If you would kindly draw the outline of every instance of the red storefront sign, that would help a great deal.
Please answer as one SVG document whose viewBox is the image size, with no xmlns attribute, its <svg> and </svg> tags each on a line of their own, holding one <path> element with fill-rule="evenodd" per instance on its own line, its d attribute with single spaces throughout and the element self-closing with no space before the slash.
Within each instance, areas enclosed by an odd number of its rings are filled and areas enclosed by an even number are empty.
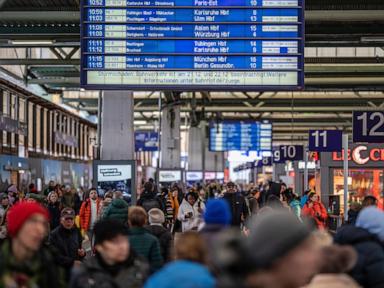
<svg viewBox="0 0 384 288">
<path fill-rule="evenodd" d="M 361 145 L 349 150 L 348 151 L 348 160 L 351 161 L 351 160 L 355 162 L 356 164 L 360 165 L 364 165 L 371 161 L 375 162 L 384 161 L 384 148 L 375 148 L 369 149 L 367 146 Z M 332 157 L 333 161 L 343 161 L 344 159 L 344 151 L 340 152 L 333 152 Z"/>
</svg>

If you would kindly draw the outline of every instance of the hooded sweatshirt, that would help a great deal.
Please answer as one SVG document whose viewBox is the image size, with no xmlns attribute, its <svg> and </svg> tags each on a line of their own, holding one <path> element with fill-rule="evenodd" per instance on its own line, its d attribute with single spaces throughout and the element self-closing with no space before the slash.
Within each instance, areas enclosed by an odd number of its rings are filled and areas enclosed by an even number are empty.
<svg viewBox="0 0 384 288">
<path fill-rule="evenodd" d="M 364 209 L 360 212 L 358 217 L 356 221 L 356 227 L 359 227 L 365 229 L 371 233 L 371 234 L 376 235 L 384 244 L 384 212 L 375 207 L 371 206 L 373 207 L 368 207 Z"/>
</svg>

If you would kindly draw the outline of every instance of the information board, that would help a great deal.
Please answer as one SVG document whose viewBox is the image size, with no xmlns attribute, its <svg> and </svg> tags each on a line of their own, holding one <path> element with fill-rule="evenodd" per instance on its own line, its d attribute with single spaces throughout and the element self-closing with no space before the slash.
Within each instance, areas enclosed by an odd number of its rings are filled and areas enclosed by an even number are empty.
<svg viewBox="0 0 384 288">
<path fill-rule="evenodd" d="M 304 44 L 304 33 L 303 0 L 83 0 L 81 9 L 81 87 L 90 89 L 195 90 L 201 89 L 212 90 L 289 90 L 302 89 L 304 82 L 303 60 Z"/>
<path fill-rule="evenodd" d="M 136 131 L 135 134 L 135 150 L 136 152 L 143 151 L 149 151 L 151 152 L 158 151 L 158 133 L 154 131 L 147 131 L 149 132 L 143 131 Z"/>
<path fill-rule="evenodd" d="M 253 121 L 224 121 L 219 123 L 211 122 L 210 125 L 210 133 L 209 142 L 210 151 L 220 152 L 221 151 L 272 151 L 272 123 L 264 123 Z"/>
</svg>

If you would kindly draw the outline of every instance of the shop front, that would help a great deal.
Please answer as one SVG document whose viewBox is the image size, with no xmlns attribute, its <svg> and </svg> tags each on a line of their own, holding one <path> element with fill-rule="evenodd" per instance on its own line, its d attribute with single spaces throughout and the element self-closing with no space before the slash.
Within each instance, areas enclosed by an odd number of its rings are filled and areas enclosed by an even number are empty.
<svg viewBox="0 0 384 288">
<path fill-rule="evenodd" d="M 365 196 L 372 195 L 376 197 L 379 201 L 379 207 L 383 209 L 384 200 L 383 196 L 384 180 L 384 149 L 383 145 L 377 144 L 361 145 L 363 144 L 351 144 L 348 153 L 349 166 L 348 177 L 348 204 L 361 203 Z M 321 158 L 321 194 L 323 202 L 329 206 L 331 210 L 335 209 L 337 214 L 343 214 L 344 210 L 344 188 L 343 153 L 338 152 L 332 153 L 322 153 Z"/>
</svg>

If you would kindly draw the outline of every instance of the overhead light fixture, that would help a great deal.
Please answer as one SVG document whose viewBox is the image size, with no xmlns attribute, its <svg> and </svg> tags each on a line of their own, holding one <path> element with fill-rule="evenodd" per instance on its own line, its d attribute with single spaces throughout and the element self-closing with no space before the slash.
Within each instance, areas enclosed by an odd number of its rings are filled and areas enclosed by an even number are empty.
<svg viewBox="0 0 384 288">
<path fill-rule="evenodd" d="M 47 45 L 55 43 L 51 40 L 30 40 L 32 41 L 26 40 L 13 40 L 11 41 L 13 45 Z"/>
<path fill-rule="evenodd" d="M 147 121 L 143 120 L 135 120 L 134 123 L 134 125 L 143 125 L 147 124 Z"/>
<path fill-rule="evenodd" d="M 382 37 L 367 36 L 369 37 L 361 37 L 361 42 L 363 43 L 378 42 L 384 42 L 384 37 L 380 36 Z"/>
</svg>

